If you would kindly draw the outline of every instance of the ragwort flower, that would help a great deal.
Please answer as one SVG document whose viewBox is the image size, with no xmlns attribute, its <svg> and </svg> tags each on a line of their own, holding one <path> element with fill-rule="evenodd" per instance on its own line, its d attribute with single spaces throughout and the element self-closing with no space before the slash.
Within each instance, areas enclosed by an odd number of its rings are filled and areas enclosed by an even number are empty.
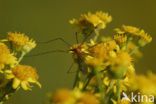
<svg viewBox="0 0 156 104">
<path fill-rule="evenodd" d="M 8 48 L 4 43 L 0 43 L 0 71 L 1 73 L 3 68 L 4 69 L 6 65 L 10 65 L 8 66 L 13 67 L 17 62 L 17 58 L 12 55 L 14 54 L 11 54 L 9 49 Z"/>
<path fill-rule="evenodd" d="M 22 50 L 26 52 L 28 52 L 32 49 L 36 47 L 36 42 L 31 39 L 29 39 L 29 37 L 22 33 L 23 34 L 19 33 L 15 33 L 17 32 L 13 33 L 9 32 L 7 38 L 7 40 L 11 42 L 12 43 L 14 47 L 12 48 L 15 48 L 16 51 L 21 51 Z"/>
<path fill-rule="evenodd" d="M 90 12 L 87 13 L 89 14 L 85 14 L 81 15 L 81 16 L 78 20 L 76 19 L 70 20 L 70 23 L 76 25 L 79 29 L 79 31 L 85 34 L 87 34 L 87 33 L 92 31 L 93 29 L 98 35 L 98 31 L 95 29 L 103 29 L 105 28 L 107 23 L 111 22 L 112 18 L 112 17 L 107 14 L 109 13 L 104 13 L 100 11 L 98 12 L 97 12 L 94 14 Z"/>
<path fill-rule="evenodd" d="M 114 40 L 119 43 L 125 43 L 127 40 L 127 36 L 122 34 L 118 34 L 114 35 Z"/>
<path fill-rule="evenodd" d="M 20 86 L 25 90 L 31 90 L 31 87 L 29 83 L 35 83 L 40 87 L 41 87 L 40 83 L 36 80 L 38 80 L 38 75 L 36 69 L 33 68 L 33 67 L 25 65 L 19 65 L 15 66 L 12 70 L 8 70 L 6 71 L 7 75 L 7 79 L 13 79 L 13 82 L 12 87 L 15 89 L 19 87 Z"/>
</svg>

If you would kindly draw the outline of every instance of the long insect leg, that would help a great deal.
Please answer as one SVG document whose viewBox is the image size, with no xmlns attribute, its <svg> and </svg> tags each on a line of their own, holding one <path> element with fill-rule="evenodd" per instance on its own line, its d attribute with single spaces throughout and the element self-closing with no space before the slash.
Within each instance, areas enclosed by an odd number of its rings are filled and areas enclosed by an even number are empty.
<svg viewBox="0 0 156 104">
<path fill-rule="evenodd" d="M 74 61 L 70 66 L 68 70 L 67 71 L 68 75 L 70 73 L 76 73 L 71 71 L 73 67 L 74 63 Z"/>
<path fill-rule="evenodd" d="M 34 54 L 25 56 L 27 57 L 31 57 L 44 55 L 54 53 L 60 52 L 61 53 L 67 53 L 69 51 L 63 50 L 49 50 L 51 51 L 47 51 Z"/>
<path fill-rule="evenodd" d="M 76 38 L 76 42 L 78 45 L 79 42 L 78 35 L 77 31 L 75 34 Z"/>
<path fill-rule="evenodd" d="M 67 44 L 65 45 L 69 48 L 71 46 L 73 46 L 62 38 L 60 37 L 58 38 L 52 39 L 47 41 L 39 42 L 36 43 L 41 44 L 46 44 L 59 40 L 65 44 Z"/>
</svg>

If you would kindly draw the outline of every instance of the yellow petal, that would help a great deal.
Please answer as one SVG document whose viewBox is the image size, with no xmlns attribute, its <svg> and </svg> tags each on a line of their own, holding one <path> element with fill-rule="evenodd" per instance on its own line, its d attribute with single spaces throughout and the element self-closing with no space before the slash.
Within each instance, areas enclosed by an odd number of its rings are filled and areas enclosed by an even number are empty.
<svg viewBox="0 0 156 104">
<path fill-rule="evenodd" d="M 12 73 L 12 72 L 13 71 L 9 70 L 4 71 L 9 74 Z"/>
<path fill-rule="evenodd" d="M 11 79 L 15 77 L 14 76 L 13 74 L 10 74 L 6 76 L 7 79 Z"/>
<path fill-rule="evenodd" d="M 12 87 L 15 89 L 20 85 L 21 81 L 19 79 L 15 78 L 14 78 Z"/>
<path fill-rule="evenodd" d="M 37 81 L 36 82 L 36 83 L 41 89 L 42 85 Z"/>
<path fill-rule="evenodd" d="M 25 90 L 31 90 L 29 83 L 26 81 L 22 81 L 21 83 L 21 87 Z"/>
</svg>

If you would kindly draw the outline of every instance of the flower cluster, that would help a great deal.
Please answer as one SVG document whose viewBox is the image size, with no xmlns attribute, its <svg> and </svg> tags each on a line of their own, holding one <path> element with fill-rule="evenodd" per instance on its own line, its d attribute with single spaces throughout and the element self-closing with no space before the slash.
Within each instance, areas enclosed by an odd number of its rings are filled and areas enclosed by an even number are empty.
<svg viewBox="0 0 156 104">
<path fill-rule="evenodd" d="M 36 44 L 35 41 L 34 41 L 24 34 L 18 33 L 13 33 L 9 32 L 6 39 L 4 39 L 0 40 L 0 75 L 2 76 L 1 79 L 2 79 L 0 85 L 0 102 L 1 104 L 6 100 L 7 100 L 9 96 L 21 87 L 25 90 L 31 90 L 31 86 L 30 83 L 35 83 L 40 87 L 41 87 L 40 83 L 36 80 L 38 80 L 38 74 L 36 69 L 31 66 L 27 65 L 21 65 L 20 62 L 26 54 L 34 48 L 35 48 Z"/>
<path fill-rule="evenodd" d="M 82 16 L 78 19 L 73 19 L 69 21 L 71 25 L 72 24 L 74 24 L 77 28 L 78 26 L 78 32 L 79 32 L 85 35 L 88 35 L 88 33 L 93 32 L 95 32 L 96 35 L 100 34 L 98 32 L 98 30 L 103 29 L 106 27 L 106 24 L 111 22 L 112 21 L 112 17 L 107 13 L 103 13 L 102 11 L 99 11 L 94 14 L 90 12 L 87 13 L 89 14 L 85 14 L 81 15 Z"/>
<path fill-rule="evenodd" d="M 94 95 L 93 93 L 83 92 L 79 91 L 81 90 L 76 89 L 72 91 L 73 90 L 65 89 L 58 89 L 60 90 L 56 90 L 53 94 L 54 95 L 49 95 L 50 99 L 50 104 L 100 104 L 98 95 Z"/>
<path fill-rule="evenodd" d="M 77 63 L 78 69 L 75 77 L 75 81 L 73 87 L 73 91 L 69 90 L 59 90 L 52 94 L 51 101 L 47 104 L 131 104 L 131 102 L 125 99 L 121 99 L 122 95 L 122 91 L 128 93 L 132 91 L 136 93 L 138 92 L 142 94 L 149 94 L 154 95 L 154 100 L 156 97 L 156 83 L 155 85 L 156 78 L 156 74 L 149 73 L 148 76 L 142 75 L 137 75 L 134 66 L 134 62 L 137 58 L 143 56 L 139 49 L 152 41 L 152 37 L 142 29 L 131 26 L 122 25 L 121 29 L 119 28 L 114 29 L 115 32 L 113 37 L 102 37 L 102 39 L 98 39 L 100 30 L 105 28 L 105 25 L 111 21 L 113 18 L 106 13 L 101 12 L 97 12 L 94 14 L 90 13 L 81 15 L 80 19 L 74 19 L 69 22 L 75 25 L 79 28 L 79 32 L 85 37 L 82 42 L 71 47 L 69 53 L 73 55 L 74 62 Z M 141 104 L 144 104 L 148 102 L 138 102 Z M 96 39 L 93 35 L 93 31 L 96 35 Z M 74 92 L 78 90 L 78 93 Z"/>
</svg>

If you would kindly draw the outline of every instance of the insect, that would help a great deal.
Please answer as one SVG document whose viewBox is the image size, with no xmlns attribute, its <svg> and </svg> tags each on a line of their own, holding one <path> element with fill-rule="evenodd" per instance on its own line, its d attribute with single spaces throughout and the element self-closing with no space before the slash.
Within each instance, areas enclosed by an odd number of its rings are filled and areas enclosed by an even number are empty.
<svg viewBox="0 0 156 104">
<path fill-rule="evenodd" d="M 63 41 L 62 42 L 66 45 L 67 45 L 68 48 L 71 47 L 69 50 L 53 50 L 39 53 L 27 56 L 27 57 L 38 56 L 48 54 L 57 52 L 70 53 L 73 55 L 74 59 L 74 60 L 77 64 L 78 65 L 78 69 L 84 74 L 87 73 L 88 68 L 85 62 L 84 61 L 84 55 L 85 57 L 88 53 L 84 51 L 83 50 L 84 46 L 85 48 L 85 42 L 86 42 L 91 39 L 89 38 L 92 37 L 94 34 L 95 36 L 94 31 L 94 30 L 92 31 L 84 38 L 80 44 L 79 43 L 78 36 L 77 32 L 76 35 L 75 33 L 76 39 L 77 44 L 74 46 L 73 46 L 67 42 L 62 38 L 57 38 L 44 42 L 38 42 L 38 44 L 45 44 L 53 42 L 57 40 Z M 68 71 L 69 73 L 71 69 L 73 65 L 73 64 L 72 64 L 69 69 Z"/>
</svg>

